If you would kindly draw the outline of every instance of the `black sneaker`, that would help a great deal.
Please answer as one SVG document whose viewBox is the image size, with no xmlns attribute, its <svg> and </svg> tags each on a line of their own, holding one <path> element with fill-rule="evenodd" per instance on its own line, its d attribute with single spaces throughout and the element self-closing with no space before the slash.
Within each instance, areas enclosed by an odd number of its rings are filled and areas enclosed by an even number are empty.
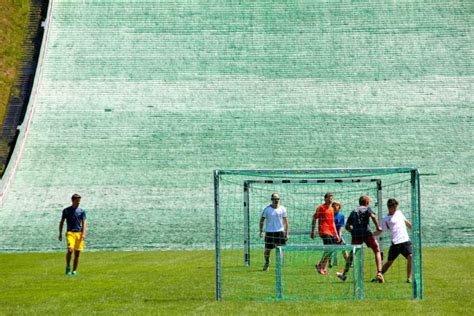
<svg viewBox="0 0 474 316">
<path fill-rule="evenodd" d="M 336 275 L 340 280 L 345 281 L 346 281 L 347 277 L 344 273 L 340 272 L 336 272 Z"/>
<path fill-rule="evenodd" d="M 266 271 L 269 269 L 270 262 L 265 262 L 263 266 L 263 269 L 261 270 Z"/>
</svg>

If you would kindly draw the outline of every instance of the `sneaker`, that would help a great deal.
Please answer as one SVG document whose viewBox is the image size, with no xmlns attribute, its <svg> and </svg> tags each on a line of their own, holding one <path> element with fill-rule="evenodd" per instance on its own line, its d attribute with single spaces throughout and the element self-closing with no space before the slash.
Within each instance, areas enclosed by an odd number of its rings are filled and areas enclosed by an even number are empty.
<svg viewBox="0 0 474 316">
<path fill-rule="evenodd" d="M 407 278 L 406 283 L 412 283 L 412 282 L 411 278 Z"/>
<path fill-rule="evenodd" d="M 319 264 L 318 264 L 314 266 L 316 267 L 315 268 L 319 274 L 326 275 L 327 273 L 326 269 L 324 268 Z"/>
<path fill-rule="evenodd" d="M 377 273 L 377 274 L 376 278 L 379 283 L 384 283 L 384 278 L 382 274 L 381 273 Z"/>
<path fill-rule="evenodd" d="M 347 277 L 344 273 L 340 272 L 336 272 L 336 275 L 340 280 L 345 281 L 346 281 Z"/>
<path fill-rule="evenodd" d="M 70 267 L 67 266 L 65 272 L 66 276 L 70 276 L 71 274 Z"/>
<path fill-rule="evenodd" d="M 261 270 L 266 271 L 269 269 L 270 262 L 265 262 L 263 266 L 263 269 Z"/>
<path fill-rule="evenodd" d="M 78 272 L 77 271 L 73 271 L 72 274 L 74 276 L 78 276 Z"/>
</svg>

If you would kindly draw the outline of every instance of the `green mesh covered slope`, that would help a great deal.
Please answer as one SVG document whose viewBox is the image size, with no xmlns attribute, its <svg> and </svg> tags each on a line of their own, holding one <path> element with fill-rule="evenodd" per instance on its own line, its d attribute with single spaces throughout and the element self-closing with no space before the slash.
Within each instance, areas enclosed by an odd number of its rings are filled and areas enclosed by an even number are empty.
<svg viewBox="0 0 474 316">
<path fill-rule="evenodd" d="M 472 147 L 473 125 L 473 2 L 395 3 L 391 1 L 343 3 L 312 1 L 105 1 L 50 0 L 50 11 L 41 63 L 28 113 L 14 158 L 3 180 L 4 193 L 0 210 L 0 251 L 64 249 L 64 244 L 57 241 L 57 228 L 61 211 L 75 191 L 81 194 L 89 220 L 88 249 L 192 248 L 213 246 L 213 169 L 417 166 L 422 173 L 436 175 L 421 177 L 423 240 L 434 243 L 474 244 L 474 226 L 464 219 L 472 215 L 473 157 Z"/>
</svg>

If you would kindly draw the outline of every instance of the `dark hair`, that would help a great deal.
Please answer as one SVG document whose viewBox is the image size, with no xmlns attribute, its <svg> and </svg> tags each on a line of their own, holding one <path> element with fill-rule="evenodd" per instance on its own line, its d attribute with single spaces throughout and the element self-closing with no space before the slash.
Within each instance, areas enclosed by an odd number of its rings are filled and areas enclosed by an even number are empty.
<svg viewBox="0 0 474 316">
<path fill-rule="evenodd" d="M 399 204 L 397 200 L 393 198 L 389 198 L 391 199 L 388 199 L 387 203 L 387 207 L 389 207 L 398 206 Z"/>
<path fill-rule="evenodd" d="M 329 192 L 327 192 L 324 196 L 325 199 L 330 196 L 334 196 L 333 193 Z"/>
<path fill-rule="evenodd" d="M 81 198 L 82 197 L 78 194 L 73 194 L 71 198 L 72 201 L 73 199 L 73 201 Z"/>
</svg>

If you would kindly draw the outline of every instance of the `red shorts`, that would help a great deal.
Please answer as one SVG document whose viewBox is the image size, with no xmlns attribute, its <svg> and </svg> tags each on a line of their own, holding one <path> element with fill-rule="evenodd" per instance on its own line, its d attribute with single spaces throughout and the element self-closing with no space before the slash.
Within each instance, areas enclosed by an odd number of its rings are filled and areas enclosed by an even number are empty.
<svg viewBox="0 0 474 316">
<path fill-rule="evenodd" d="M 352 238 L 351 244 L 354 245 L 360 245 L 363 243 L 364 243 L 370 248 L 375 252 L 373 253 L 379 252 L 380 250 L 379 245 L 375 237 L 376 236 L 370 235 L 372 236 L 368 236 L 356 238 Z"/>
</svg>

